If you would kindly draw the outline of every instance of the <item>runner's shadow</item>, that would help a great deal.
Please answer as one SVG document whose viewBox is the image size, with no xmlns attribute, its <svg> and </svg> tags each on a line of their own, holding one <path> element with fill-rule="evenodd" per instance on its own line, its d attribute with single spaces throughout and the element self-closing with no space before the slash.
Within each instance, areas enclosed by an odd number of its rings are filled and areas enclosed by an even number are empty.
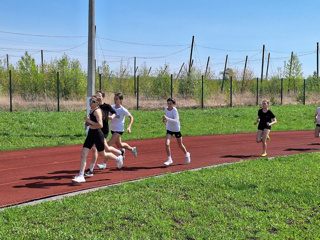
<svg viewBox="0 0 320 240">
<path fill-rule="evenodd" d="M 72 179 L 69 175 L 68 178 L 69 180 L 70 178 L 70 182 L 66 183 L 60 182 L 52 183 L 54 182 L 37 181 L 32 183 L 28 183 L 24 185 L 18 185 L 12 187 L 14 188 L 23 188 L 42 189 L 49 189 L 52 187 L 56 187 L 67 186 L 72 187 L 76 185 L 80 185 L 77 183 L 73 183 L 71 180 Z M 91 179 L 89 180 L 87 180 L 86 183 L 101 182 L 109 181 L 112 179 L 99 179 L 91 181 Z"/>
<path fill-rule="evenodd" d="M 312 144 L 307 144 L 310 145 L 320 145 L 320 143 L 310 143 Z"/>
<path fill-rule="evenodd" d="M 320 149 L 312 148 L 288 148 L 283 151 L 297 151 L 304 152 L 309 151 L 318 150 Z"/>
<path fill-rule="evenodd" d="M 245 159 L 252 158 L 261 157 L 258 155 L 222 155 L 224 156 L 220 156 L 220 158 L 236 158 Z"/>
<path fill-rule="evenodd" d="M 125 171 L 134 171 L 143 170 L 158 169 L 163 169 L 169 167 L 167 166 L 159 166 L 155 167 L 123 167 L 120 169 L 110 169 L 110 171 L 120 171 L 118 170 Z M 181 164 L 178 164 L 174 165 L 169 165 L 172 166 L 183 165 Z"/>
</svg>

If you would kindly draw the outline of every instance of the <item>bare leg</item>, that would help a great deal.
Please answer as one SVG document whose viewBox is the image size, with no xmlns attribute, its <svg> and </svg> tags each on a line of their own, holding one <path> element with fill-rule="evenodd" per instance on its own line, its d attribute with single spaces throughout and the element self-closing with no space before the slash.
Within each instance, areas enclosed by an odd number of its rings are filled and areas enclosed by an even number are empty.
<svg viewBox="0 0 320 240">
<path fill-rule="evenodd" d="M 187 152 L 186 148 L 182 142 L 182 136 L 181 138 L 177 138 L 177 141 L 179 146 L 186 155 L 187 153 Z"/>
<path fill-rule="evenodd" d="M 256 142 L 258 143 L 262 141 L 262 137 L 263 131 L 262 130 L 258 130 L 256 136 Z"/>
<path fill-rule="evenodd" d="M 168 158 L 169 157 L 171 157 L 171 153 L 170 144 L 172 136 L 169 134 L 167 134 L 166 137 L 165 146 Z"/>
<path fill-rule="evenodd" d="M 80 168 L 80 172 L 83 173 L 84 173 L 85 170 L 87 157 L 90 150 L 90 149 L 84 147 L 82 150 L 81 155 Z"/>
<path fill-rule="evenodd" d="M 104 158 L 104 163 L 102 164 L 98 164 L 98 167 L 102 169 L 105 169 L 106 167 L 106 163 L 108 160 L 109 159 L 115 160 L 117 162 L 117 166 L 118 168 L 122 168 L 123 164 L 123 157 L 121 155 L 117 157 L 113 154 L 111 153 L 107 153 L 104 151 L 100 152 L 99 153 L 102 158 Z"/>
<path fill-rule="evenodd" d="M 267 137 L 269 134 L 270 130 L 268 129 L 264 129 L 262 137 L 262 143 L 263 149 L 263 153 L 266 153 L 267 147 Z"/>
</svg>

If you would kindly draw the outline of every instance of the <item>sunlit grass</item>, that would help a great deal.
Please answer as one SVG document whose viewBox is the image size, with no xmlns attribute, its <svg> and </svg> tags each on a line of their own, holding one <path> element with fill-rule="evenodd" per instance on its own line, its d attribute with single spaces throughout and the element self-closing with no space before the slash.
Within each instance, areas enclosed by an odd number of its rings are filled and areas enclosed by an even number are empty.
<svg viewBox="0 0 320 240">
<path fill-rule="evenodd" d="M 22 111 L 16 112 L 2 112 L 0 116 L 0 151 L 34 148 L 49 146 L 56 146 L 82 144 L 85 138 L 85 131 L 83 128 L 83 121 L 86 111 L 67 112 Z M 257 116 L 258 107 L 219 108 L 197 109 L 181 109 L 177 106 L 180 115 L 181 125 L 181 131 L 184 136 L 190 136 L 220 134 L 229 134 L 238 133 L 255 132 L 257 128 L 253 124 Z M 278 123 L 272 127 L 272 131 L 314 130 L 314 113 L 317 106 L 311 105 L 286 105 L 282 106 L 276 105 L 270 107 L 276 116 Z M 132 128 L 132 134 L 125 133 L 122 140 L 144 139 L 164 137 L 165 133 L 165 124 L 162 123 L 161 117 L 165 112 L 160 110 L 148 111 L 129 110 L 134 117 L 134 122 Z M 126 122 L 128 125 L 128 118 Z"/>
</svg>

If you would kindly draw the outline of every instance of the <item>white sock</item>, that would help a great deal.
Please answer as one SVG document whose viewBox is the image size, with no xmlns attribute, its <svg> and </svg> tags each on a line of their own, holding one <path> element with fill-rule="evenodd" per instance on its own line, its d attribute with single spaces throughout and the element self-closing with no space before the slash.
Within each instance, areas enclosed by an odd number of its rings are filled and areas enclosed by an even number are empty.
<svg viewBox="0 0 320 240">
<path fill-rule="evenodd" d="M 84 172 L 79 172 L 79 176 L 81 177 L 82 176 L 83 177 L 84 176 Z"/>
<path fill-rule="evenodd" d="M 92 162 L 90 165 L 90 171 L 94 171 L 93 170 L 95 166 L 94 162 L 93 164 Z"/>
<path fill-rule="evenodd" d="M 122 154 L 121 150 L 117 150 L 117 152 L 119 155 Z"/>
</svg>

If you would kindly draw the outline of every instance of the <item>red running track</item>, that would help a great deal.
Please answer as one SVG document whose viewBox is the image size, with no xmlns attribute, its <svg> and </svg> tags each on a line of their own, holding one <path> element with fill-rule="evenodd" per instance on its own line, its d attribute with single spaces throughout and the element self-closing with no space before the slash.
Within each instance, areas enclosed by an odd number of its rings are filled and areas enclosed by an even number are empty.
<svg viewBox="0 0 320 240">
<path fill-rule="evenodd" d="M 186 166 L 184 154 L 178 147 L 174 138 L 171 144 L 172 156 L 174 163 L 168 167 L 163 164 L 166 159 L 166 154 L 164 144 L 165 138 L 142 140 L 126 141 L 132 146 L 137 146 L 138 155 L 136 159 L 131 152 L 127 151 L 123 169 L 117 169 L 115 161 L 109 161 L 107 170 L 94 169 L 94 177 L 86 177 L 87 182 L 76 185 L 70 181 L 78 173 L 80 164 L 80 156 L 82 145 L 66 146 L 24 150 L 0 152 L 0 170 L 1 174 L 0 183 L 0 208 L 33 201 L 50 197 L 113 184 L 159 175 L 169 172 L 175 172 L 243 160 L 259 158 L 262 151 L 261 143 L 255 143 L 255 132 L 246 134 L 214 135 L 191 137 L 183 137 L 183 141 L 191 155 L 191 163 Z M 320 142 L 314 138 L 314 131 L 292 131 L 290 132 L 271 132 L 271 142 L 268 142 L 268 157 L 320 151 Z M 87 162 L 88 167 L 91 160 L 91 153 Z M 103 162 L 99 156 L 98 163 Z"/>
</svg>

